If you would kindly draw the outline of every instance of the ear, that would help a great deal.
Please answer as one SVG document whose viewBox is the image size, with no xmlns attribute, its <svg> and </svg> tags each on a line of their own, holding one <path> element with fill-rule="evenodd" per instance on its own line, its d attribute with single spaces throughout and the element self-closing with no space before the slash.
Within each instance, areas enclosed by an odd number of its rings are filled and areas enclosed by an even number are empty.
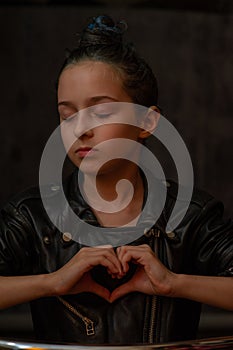
<svg viewBox="0 0 233 350">
<path fill-rule="evenodd" d="M 144 139 L 148 138 L 154 131 L 156 128 L 157 127 L 160 116 L 160 111 L 158 107 L 156 106 L 151 106 L 148 110 L 142 121 L 141 126 L 141 130 L 139 136 L 139 138 Z"/>
</svg>

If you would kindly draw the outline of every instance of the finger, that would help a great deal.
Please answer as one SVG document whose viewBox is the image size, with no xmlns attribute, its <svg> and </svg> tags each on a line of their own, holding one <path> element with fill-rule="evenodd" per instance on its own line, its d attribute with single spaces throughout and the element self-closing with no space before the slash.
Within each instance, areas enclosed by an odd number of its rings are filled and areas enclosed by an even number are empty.
<svg viewBox="0 0 233 350">
<path fill-rule="evenodd" d="M 103 246 L 97 246 L 95 252 L 95 253 L 99 254 L 103 254 L 103 256 L 104 256 L 110 260 L 114 263 L 118 270 L 117 273 L 120 274 L 121 274 L 122 270 L 122 266 L 112 246 L 110 245 L 107 245 Z"/>
<path fill-rule="evenodd" d="M 98 258 L 97 256 L 93 265 L 93 267 L 98 265 L 102 265 L 102 266 L 106 267 L 107 271 L 111 274 L 116 275 L 120 273 L 121 273 L 121 266 L 119 262 L 113 261 L 107 256 L 99 256 Z"/>
<path fill-rule="evenodd" d="M 120 298 L 134 291 L 133 288 L 133 287 L 130 283 L 126 283 L 115 289 L 110 296 L 110 300 L 109 300 L 111 303 Z"/>
<path fill-rule="evenodd" d="M 85 287 L 80 288 L 78 292 L 90 292 L 97 295 L 106 300 L 109 301 L 110 297 L 110 291 L 94 281 L 93 279 L 90 284 L 85 284 Z"/>
<path fill-rule="evenodd" d="M 112 278 L 116 278 L 119 274 L 120 273 L 112 273 L 112 271 L 108 269 L 107 270 L 108 274 L 111 275 Z"/>
<path fill-rule="evenodd" d="M 95 284 L 91 286 L 94 287 L 89 291 L 98 295 L 102 298 L 108 301 L 109 303 L 110 298 L 110 294 L 111 294 L 109 290 L 100 285 L 96 283 L 93 283 Z"/>
<path fill-rule="evenodd" d="M 122 268 L 122 276 L 118 276 L 121 277 L 128 272 L 129 268 L 128 262 L 131 260 L 129 260 L 123 259 L 124 253 L 125 255 L 125 251 L 124 247 L 118 247 L 116 253 L 117 253 L 117 257 L 121 264 Z"/>
<path fill-rule="evenodd" d="M 84 247 L 82 251 L 82 253 L 80 249 L 80 259 L 82 259 L 82 263 L 86 266 L 84 268 L 86 272 L 87 271 L 88 271 L 92 268 L 97 265 L 102 265 L 109 269 L 112 273 L 117 273 L 117 274 L 121 273 L 122 269 L 121 264 L 117 257 L 115 253 L 112 249 L 104 248 L 88 248 L 84 250 Z"/>
<path fill-rule="evenodd" d="M 118 258 L 122 265 L 124 274 L 125 273 L 127 273 L 129 269 L 129 262 L 134 262 L 132 263 L 138 264 L 139 263 L 138 259 L 140 259 L 143 254 L 144 250 L 135 248 L 136 247 L 127 246 L 123 246 L 125 247 L 121 247 L 118 251 Z"/>
<path fill-rule="evenodd" d="M 153 252 L 149 246 L 145 244 L 146 245 L 134 246 L 124 246 L 119 249 L 118 254 L 118 258 L 121 262 L 123 267 L 130 261 L 131 261 L 137 264 L 141 264 L 143 266 L 148 265 L 155 256 Z"/>
</svg>

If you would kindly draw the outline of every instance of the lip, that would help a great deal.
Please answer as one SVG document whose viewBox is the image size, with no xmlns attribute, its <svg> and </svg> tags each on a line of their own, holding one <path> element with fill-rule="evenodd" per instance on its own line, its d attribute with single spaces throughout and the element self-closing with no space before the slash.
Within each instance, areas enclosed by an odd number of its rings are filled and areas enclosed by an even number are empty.
<svg viewBox="0 0 233 350">
<path fill-rule="evenodd" d="M 90 147 L 81 147 L 75 151 L 76 155 L 77 153 L 79 157 L 82 158 L 86 157 L 88 154 L 88 156 L 92 154 L 94 151 L 95 153 L 95 149 L 94 149 Z"/>
</svg>

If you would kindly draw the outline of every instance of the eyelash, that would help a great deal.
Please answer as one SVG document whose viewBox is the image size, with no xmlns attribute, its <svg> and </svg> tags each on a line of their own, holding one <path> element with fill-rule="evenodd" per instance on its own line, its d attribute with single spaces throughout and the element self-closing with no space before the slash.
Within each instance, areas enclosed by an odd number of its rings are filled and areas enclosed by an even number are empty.
<svg viewBox="0 0 233 350">
<path fill-rule="evenodd" d="M 100 118 L 106 118 L 110 116 L 112 114 L 110 113 L 94 113 L 94 116 Z"/>
<path fill-rule="evenodd" d="M 75 113 L 69 116 L 60 118 L 62 119 L 62 121 L 68 122 L 72 120 L 77 114 L 78 113 Z"/>
<path fill-rule="evenodd" d="M 101 119 L 108 118 L 110 115 L 111 117 L 112 112 L 104 113 L 105 112 L 99 113 L 97 113 L 93 111 L 92 110 L 91 115 L 92 117 L 96 117 Z M 73 118 L 77 116 L 77 112 L 69 116 L 65 117 L 66 116 L 61 117 L 62 121 L 69 122 L 72 120 L 73 120 Z"/>
</svg>

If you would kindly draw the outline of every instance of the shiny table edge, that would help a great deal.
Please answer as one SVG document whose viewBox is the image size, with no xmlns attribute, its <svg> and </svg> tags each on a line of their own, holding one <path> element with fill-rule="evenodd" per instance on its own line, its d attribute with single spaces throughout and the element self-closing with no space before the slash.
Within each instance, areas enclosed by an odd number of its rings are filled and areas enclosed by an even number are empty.
<svg viewBox="0 0 233 350">
<path fill-rule="evenodd" d="M 130 350 L 135 349 L 139 350 L 154 349 L 184 349 L 182 350 L 189 349 L 229 349 L 227 350 L 233 349 L 233 336 L 228 336 L 226 337 L 211 338 L 205 339 L 201 339 L 190 341 L 186 341 L 171 343 L 164 343 L 153 345 L 94 345 L 54 344 L 50 344 L 35 342 L 20 341 L 12 340 L 0 339 L 0 350 L 15 350 L 19 349 L 44 350 L 46 349 L 51 350 L 87 350 L 89 349 L 94 350 L 98 350 L 102 349 L 107 350 Z"/>
</svg>

